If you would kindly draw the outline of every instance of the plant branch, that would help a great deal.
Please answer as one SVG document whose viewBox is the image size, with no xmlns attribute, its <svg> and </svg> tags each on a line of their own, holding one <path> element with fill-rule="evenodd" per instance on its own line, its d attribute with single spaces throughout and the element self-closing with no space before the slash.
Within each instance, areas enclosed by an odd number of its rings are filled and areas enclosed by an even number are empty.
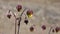
<svg viewBox="0 0 60 34">
<path fill-rule="evenodd" d="M 16 34 L 16 24 L 17 20 L 16 16 L 12 11 L 12 13 L 15 18 L 15 34 Z M 9 12 L 11 11 L 10 9 Z"/>
<path fill-rule="evenodd" d="M 23 18 L 21 18 L 26 9 L 26 7 L 21 14 L 19 18 L 18 25 L 18 30 L 17 34 L 19 34 L 20 27 L 20 23 L 22 19 Z"/>
<path fill-rule="evenodd" d="M 49 34 L 50 34 L 50 33 L 52 29 L 52 27 L 51 27 L 48 33 Z"/>
</svg>

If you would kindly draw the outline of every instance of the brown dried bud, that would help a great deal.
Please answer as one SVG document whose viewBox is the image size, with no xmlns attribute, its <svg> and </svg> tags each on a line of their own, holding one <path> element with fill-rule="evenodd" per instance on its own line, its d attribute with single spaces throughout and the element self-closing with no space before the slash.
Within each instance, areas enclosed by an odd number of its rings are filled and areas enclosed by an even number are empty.
<svg viewBox="0 0 60 34">
<path fill-rule="evenodd" d="M 33 11 L 32 10 L 28 10 L 27 13 L 27 15 L 33 14 Z"/>
<path fill-rule="evenodd" d="M 56 27 L 55 30 L 57 32 L 59 32 L 60 31 L 60 27 Z"/>
<path fill-rule="evenodd" d="M 31 32 L 34 31 L 34 27 L 30 27 L 30 30 Z"/>
<path fill-rule="evenodd" d="M 16 8 L 18 12 L 22 9 L 22 5 L 17 5 Z"/>
<path fill-rule="evenodd" d="M 46 28 L 46 26 L 44 25 L 42 25 L 42 29 L 45 30 Z"/>
<path fill-rule="evenodd" d="M 9 14 L 6 16 L 10 19 L 11 18 L 11 14 Z"/>
<path fill-rule="evenodd" d="M 28 24 L 28 20 L 24 20 L 24 23 L 27 24 Z"/>
</svg>

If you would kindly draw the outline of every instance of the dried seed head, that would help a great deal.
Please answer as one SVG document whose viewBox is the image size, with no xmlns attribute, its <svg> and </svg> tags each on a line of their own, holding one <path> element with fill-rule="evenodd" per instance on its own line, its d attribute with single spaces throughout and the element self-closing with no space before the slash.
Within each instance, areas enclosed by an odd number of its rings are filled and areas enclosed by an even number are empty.
<svg viewBox="0 0 60 34">
<path fill-rule="evenodd" d="M 28 24 L 28 20 L 24 20 L 24 23 L 27 24 Z"/>
<path fill-rule="evenodd" d="M 44 25 L 42 25 L 42 29 L 45 30 L 46 28 L 46 26 Z"/>
<path fill-rule="evenodd" d="M 30 27 L 30 30 L 31 32 L 34 31 L 34 27 Z"/>
<path fill-rule="evenodd" d="M 22 5 L 17 5 L 16 8 L 18 12 L 22 9 Z"/>
<path fill-rule="evenodd" d="M 11 14 L 9 14 L 6 16 L 10 19 L 11 18 Z"/>
<path fill-rule="evenodd" d="M 32 17 L 33 13 L 33 11 L 32 10 L 28 10 L 26 14 L 27 14 L 28 17 Z"/>
<path fill-rule="evenodd" d="M 27 12 L 28 16 L 29 14 L 33 14 L 33 11 L 32 10 L 28 10 Z"/>
<path fill-rule="evenodd" d="M 57 32 L 59 32 L 60 31 L 60 27 L 56 27 L 55 30 Z"/>
</svg>

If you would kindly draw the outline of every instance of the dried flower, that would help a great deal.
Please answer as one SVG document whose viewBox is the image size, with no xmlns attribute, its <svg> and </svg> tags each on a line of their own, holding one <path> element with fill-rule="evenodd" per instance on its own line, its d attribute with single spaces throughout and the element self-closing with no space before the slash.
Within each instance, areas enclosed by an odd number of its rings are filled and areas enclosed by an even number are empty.
<svg viewBox="0 0 60 34">
<path fill-rule="evenodd" d="M 46 26 L 44 25 L 42 25 L 42 29 L 45 30 L 46 28 Z"/>
<path fill-rule="evenodd" d="M 28 10 L 26 14 L 27 14 L 28 17 L 32 17 L 33 11 L 32 10 Z"/>
<path fill-rule="evenodd" d="M 35 30 L 34 29 L 31 25 L 30 30 L 31 32 Z"/>
<path fill-rule="evenodd" d="M 16 8 L 18 12 L 22 9 L 22 5 L 17 5 Z"/>
<path fill-rule="evenodd" d="M 12 15 L 11 16 L 10 9 L 7 15 L 8 18 L 10 19 Z"/>
<path fill-rule="evenodd" d="M 11 14 L 9 14 L 6 16 L 10 19 L 11 18 Z"/>
<path fill-rule="evenodd" d="M 24 23 L 27 24 L 28 24 L 28 20 L 24 20 Z"/>
</svg>

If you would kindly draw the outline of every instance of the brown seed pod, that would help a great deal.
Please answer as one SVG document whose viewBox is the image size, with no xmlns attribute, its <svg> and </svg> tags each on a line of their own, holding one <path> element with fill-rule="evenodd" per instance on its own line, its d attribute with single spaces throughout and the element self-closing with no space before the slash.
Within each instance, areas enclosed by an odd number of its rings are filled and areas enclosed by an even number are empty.
<svg viewBox="0 0 60 34">
<path fill-rule="evenodd" d="M 10 19 L 12 15 L 11 15 L 10 11 L 11 11 L 10 9 L 7 15 L 8 18 Z"/>
</svg>

